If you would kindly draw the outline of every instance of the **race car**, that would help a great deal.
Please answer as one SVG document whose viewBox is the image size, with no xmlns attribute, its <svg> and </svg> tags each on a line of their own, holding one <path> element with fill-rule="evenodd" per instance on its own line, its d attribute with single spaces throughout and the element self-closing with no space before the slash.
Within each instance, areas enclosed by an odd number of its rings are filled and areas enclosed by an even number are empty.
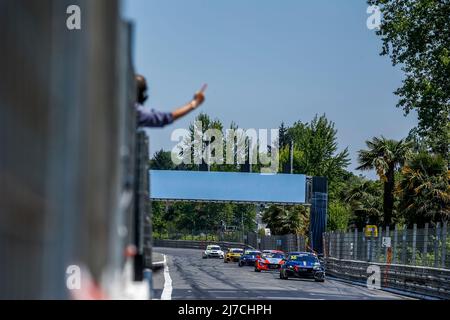
<svg viewBox="0 0 450 320">
<path fill-rule="evenodd" d="M 280 269 L 280 279 L 286 280 L 290 277 L 303 278 L 308 278 L 313 279 L 317 282 L 325 282 L 325 271 L 318 258 L 315 254 L 307 252 L 293 252 L 288 254 L 285 264 L 282 265 Z"/>
<path fill-rule="evenodd" d="M 279 270 L 281 267 L 285 262 L 285 255 L 282 251 L 274 250 L 265 250 L 262 255 L 256 260 L 255 267 L 254 271 L 257 272 L 273 270 Z"/>
<path fill-rule="evenodd" d="M 203 253 L 202 255 L 203 259 L 212 258 L 218 258 L 223 259 L 224 257 L 224 253 L 218 245 L 208 245 L 206 249 Z"/>
<path fill-rule="evenodd" d="M 243 255 L 244 251 L 243 249 L 237 248 L 230 248 L 226 253 L 224 259 L 224 263 L 233 262 L 238 262 L 241 255 Z"/>
<path fill-rule="evenodd" d="M 246 250 L 243 255 L 239 258 L 239 267 L 246 266 L 253 266 L 255 265 L 255 261 L 261 256 L 261 252 L 260 251 L 250 250 Z"/>
</svg>

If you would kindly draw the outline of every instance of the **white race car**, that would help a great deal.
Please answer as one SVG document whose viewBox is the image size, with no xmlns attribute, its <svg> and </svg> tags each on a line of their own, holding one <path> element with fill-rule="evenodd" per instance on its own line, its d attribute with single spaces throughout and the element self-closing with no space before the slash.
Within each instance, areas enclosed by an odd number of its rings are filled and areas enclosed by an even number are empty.
<svg viewBox="0 0 450 320">
<path fill-rule="evenodd" d="M 202 257 L 205 259 L 210 258 L 218 258 L 223 259 L 224 257 L 224 253 L 218 245 L 208 245 L 206 249 L 203 253 Z"/>
</svg>

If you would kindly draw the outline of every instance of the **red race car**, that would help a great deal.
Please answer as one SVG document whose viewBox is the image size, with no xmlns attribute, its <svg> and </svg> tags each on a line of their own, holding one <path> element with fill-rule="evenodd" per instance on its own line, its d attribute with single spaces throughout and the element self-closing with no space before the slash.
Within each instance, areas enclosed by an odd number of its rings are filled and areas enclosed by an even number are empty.
<svg viewBox="0 0 450 320">
<path fill-rule="evenodd" d="M 262 255 L 255 261 L 255 272 L 267 271 L 274 270 L 279 270 L 281 267 L 285 262 L 285 256 L 284 252 L 276 250 L 272 250 L 268 251 L 269 250 L 265 251 L 264 251 Z"/>
</svg>

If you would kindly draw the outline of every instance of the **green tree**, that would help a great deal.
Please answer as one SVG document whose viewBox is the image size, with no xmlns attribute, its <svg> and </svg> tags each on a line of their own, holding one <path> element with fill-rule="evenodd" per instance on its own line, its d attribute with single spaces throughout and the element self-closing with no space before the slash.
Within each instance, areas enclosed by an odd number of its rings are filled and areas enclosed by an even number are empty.
<svg viewBox="0 0 450 320">
<path fill-rule="evenodd" d="M 350 191 L 356 186 L 362 183 L 365 179 L 350 172 L 344 171 L 342 175 L 336 179 L 329 185 L 328 192 L 329 202 L 335 201 L 339 201 L 345 203 Z"/>
<path fill-rule="evenodd" d="M 411 143 L 403 140 L 397 141 L 391 139 L 387 139 L 382 136 L 381 138 L 375 137 L 370 141 L 366 141 L 366 144 L 369 150 L 360 150 L 358 153 L 358 161 L 360 165 L 356 170 L 370 170 L 375 169 L 377 173 L 384 185 L 383 202 L 384 224 L 387 226 L 391 225 L 393 213 L 394 205 L 395 171 L 403 165 L 409 152 L 410 152 Z"/>
<path fill-rule="evenodd" d="M 151 206 L 152 204 L 152 226 L 154 231 L 158 233 L 162 233 L 167 231 L 167 223 L 164 219 L 164 207 L 162 203 L 160 202 L 152 201 Z"/>
<path fill-rule="evenodd" d="M 177 202 L 172 204 L 171 204 L 170 208 L 173 213 L 176 230 L 180 232 L 187 233 L 196 233 L 199 231 L 204 231 L 206 230 L 205 226 L 207 218 L 203 211 L 198 209 L 198 204 L 191 202 Z"/>
<path fill-rule="evenodd" d="M 286 145 L 282 148 L 280 148 L 279 153 L 279 172 L 284 172 L 284 166 L 286 166 L 290 161 L 290 145 Z M 298 168 L 302 166 L 301 162 L 303 157 L 303 152 L 298 148 L 294 148 L 293 153 L 293 164 L 294 168 Z"/>
<path fill-rule="evenodd" d="M 294 206 L 286 207 L 282 206 L 272 205 L 264 212 L 262 221 L 267 224 L 267 228 L 271 229 L 271 234 L 276 235 L 295 234 L 299 234 L 306 235 L 308 227 L 309 222 L 307 209 L 303 206 Z"/>
<path fill-rule="evenodd" d="M 165 151 L 161 149 L 161 150 L 155 153 L 153 157 L 150 161 L 150 168 L 154 170 L 172 170 L 174 169 L 174 165 L 171 159 L 171 152 Z"/>
<path fill-rule="evenodd" d="M 271 233 L 276 234 L 278 234 L 282 228 L 284 212 L 283 207 L 273 205 L 264 211 L 263 215 L 262 220 L 267 226 L 271 231 Z"/>
<path fill-rule="evenodd" d="M 346 231 L 350 221 L 351 215 L 351 209 L 349 205 L 338 201 L 334 201 L 329 204 L 327 222 L 327 230 L 332 231 L 338 230 L 341 231 Z"/>
<path fill-rule="evenodd" d="M 182 150 L 178 150 L 179 154 L 177 154 L 181 157 L 189 158 L 191 163 L 189 164 L 184 163 L 178 166 L 178 169 L 187 170 L 199 170 L 199 164 L 195 163 L 196 158 L 203 158 L 203 156 L 206 152 L 209 145 L 215 140 L 209 141 L 197 141 L 195 133 L 200 127 L 195 126 L 196 123 L 201 123 L 201 130 L 202 131 L 197 132 L 202 135 L 202 139 L 206 132 L 210 129 L 214 129 L 218 130 L 223 134 L 223 125 L 219 119 L 211 119 L 211 117 L 205 113 L 201 113 L 196 117 L 194 122 L 190 124 L 189 129 L 189 136 L 185 138 L 183 142 L 184 146 L 183 146 Z M 213 165 L 210 169 L 213 171 L 217 169 L 221 165 Z M 195 148 L 194 146 L 195 142 L 199 144 L 200 148 Z M 189 155 L 182 154 L 188 149 Z M 214 151 L 213 154 L 214 157 Z"/>
<path fill-rule="evenodd" d="M 228 226 L 235 226 L 241 229 L 243 224 L 245 230 L 254 230 L 255 226 L 255 210 L 254 205 L 236 204 L 227 203 L 227 204 L 191 202 L 179 202 L 170 204 L 163 211 L 161 206 L 155 205 L 153 206 L 158 213 L 157 217 L 161 223 L 157 225 L 165 230 L 170 230 L 173 232 L 192 232 L 196 233 L 203 232 L 213 232 L 219 230 L 223 222 Z M 189 164 L 182 164 L 175 166 L 171 160 L 171 153 L 161 150 L 159 150 L 150 161 L 151 168 L 165 170 L 198 170 L 198 165 L 193 163 Z M 223 126 L 219 119 L 212 120 L 206 113 L 202 113 L 194 120 L 202 122 L 202 135 L 209 129 L 217 129 L 223 133 Z M 223 171 L 234 172 L 239 171 L 240 166 L 235 164 L 229 165 L 225 164 L 214 164 L 210 166 L 210 171 Z M 190 132 L 190 139 L 186 139 L 184 143 L 192 147 L 191 141 L 194 141 L 194 124 L 192 123 L 189 128 Z M 208 141 L 202 141 L 201 152 L 205 152 L 209 143 Z M 230 129 L 238 129 L 237 123 L 232 123 Z M 194 152 L 193 148 L 184 148 L 189 150 L 193 159 Z M 224 148 L 224 157 L 226 157 L 226 144 L 223 142 Z M 238 150 L 233 150 L 236 159 Z M 181 149 L 179 156 L 182 156 Z M 237 139 L 242 139 L 241 135 Z"/>
<path fill-rule="evenodd" d="M 345 191 L 346 193 L 345 202 L 350 206 L 352 213 L 351 221 L 357 228 L 362 228 L 367 224 L 380 224 L 382 220 L 382 190 L 381 183 L 377 181 L 365 180 L 360 180 Z"/>
<path fill-rule="evenodd" d="M 402 176 L 397 186 L 397 192 L 400 197 L 400 207 L 405 214 L 406 220 L 410 226 L 414 223 L 422 224 L 428 222 L 447 221 L 450 215 L 450 187 L 449 182 L 450 176 L 450 172 L 447 168 L 445 160 L 439 155 L 432 155 L 422 152 L 412 156 L 402 169 Z"/>
<path fill-rule="evenodd" d="M 285 147 L 285 146 L 289 146 L 290 140 L 288 132 L 288 128 L 286 127 L 284 122 L 282 122 L 279 128 L 279 148 L 281 149 Z"/>
<path fill-rule="evenodd" d="M 419 122 L 418 127 L 419 131 L 426 139 L 433 152 L 441 154 L 448 162 L 449 152 L 450 128 L 450 2 L 446 0 L 368 0 L 369 5 L 378 5 L 383 15 L 380 29 L 377 33 L 381 38 L 383 42 L 381 55 L 388 55 L 394 66 L 400 65 L 405 74 L 402 87 L 395 92 L 399 97 L 398 107 L 402 107 L 407 115 L 412 110 L 416 110 Z"/>
<path fill-rule="evenodd" d="M 255 230 L 256 226 L 255 222 L 256 216 L 255 206 L 252 204 L 235 204 L 234 206 L 233 204 L 234 221 L 234 225 L 238 226 L 240 230 L 242 226 L 242 219 L 243 217 L 244 229 L 246 231 L 251 231 Z"/>
<path fill-rule="evenodd" d="M 328 120 L 325 115 L 319 117 L 316 115 L 314 119 L 309 123 L 296 122 L 292 127 L 287 130 L 290 138 L 294 143 L 294 173 L 300 173 L 315 176 L 320 176 L 327 177 L 330 182 L 339 178 L 344 172 L 350 162 L 348 148 L 338 153 L 337 132 L 334 123 Z"/>
</svg>

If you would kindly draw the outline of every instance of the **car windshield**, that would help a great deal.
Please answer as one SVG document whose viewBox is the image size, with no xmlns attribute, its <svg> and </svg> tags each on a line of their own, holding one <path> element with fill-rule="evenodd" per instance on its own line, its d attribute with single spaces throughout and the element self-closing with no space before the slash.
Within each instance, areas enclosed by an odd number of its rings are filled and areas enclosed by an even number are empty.
<svg viewBox="0 0 450 320">
<path fill-rule="evenodd" d="M 264 255 L 267 258 L 272 258 L 283 259 L 284 257 L 285 256 L 281 253 L 268 253 Z"/>
<path fill-rule="evenodd" d="M 231 249 L 230 252 L 233 253 L 243 253 L 243 250 L 241 249 Z"/>
<path fill-rule="evenodd" d="M 290 261 L 294 261 L 305 262 L 308 264 L 312 264 L 317 263 L 319 262 L 317 258 L 317 257 L 310 255 L 290 255 L 289 258 Z"/>
<path fill-rule="evenodd" d="M 220 250 L 220 247 L 218 246 L 208 246 L 207 250 Z"/>
<path fill-rule="evenodd" d="M 248 251 L 244 254 L 251 256 L 256 256 L 262 254 L 258 251 Z"/>
</svg>

